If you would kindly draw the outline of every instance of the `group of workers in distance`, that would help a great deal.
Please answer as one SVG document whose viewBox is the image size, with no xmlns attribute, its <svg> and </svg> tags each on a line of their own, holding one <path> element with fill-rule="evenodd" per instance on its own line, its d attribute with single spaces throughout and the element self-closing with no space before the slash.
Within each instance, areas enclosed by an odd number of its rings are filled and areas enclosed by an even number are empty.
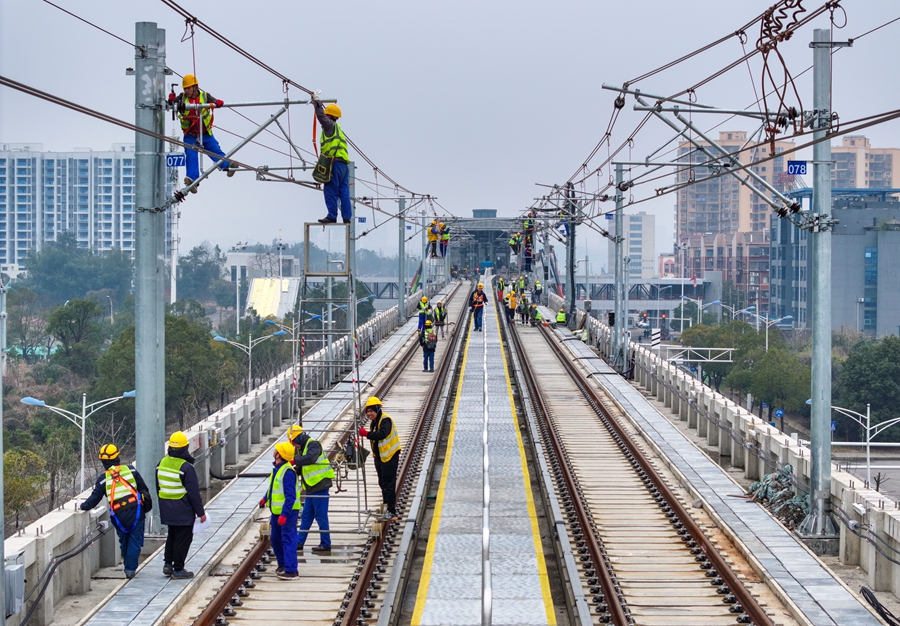
<svg viewBox="0 0 900 626">
<path fill-rule="evenodd" d="M 177 97 L 173 90 L 168 96 L 169 105 L 178 111 L 185 149 L 186 173 L 184 180 L 185 185 L 190 185 L 200 178 L 199 153 L 190 146 L 199 146 L 230 177 L 235 174 L 236 166 L 223 158 L 225 154 L 213 134 L 214 109 L 224 107 L 225 103 L 199 88 L 198 80 L 194 74 L 186 74 L 182 81 L 183 92 Z M 336 223 L 339 208 L 343 223 L 349 223 L 352 218 L 353 208 L 349 190 L 349 159 L 347 139 L 337 121 L 342 115 L 341 109 L 334 103 L 325 105 L 320 101 L 318 92 L 313 92 L 310 100 L 314 107 L 316 118 L 321 128 L 319 143 L 321 154 L 333 157 L 330 181 L 322 185 L 327 215 L 318 221 L 325 224 Z M 187 104 L 204 106 L 200 108 L 186 108 Z M 197 193 L 199 184 L 191 188 L 191 193 Z M 442 250 L 447 250 L 442 236 Z M 449 226 L 445 239 L 449 242 Z"/>
<path fill-rule="evenodd" d="M 510 238 L 509 243 L 512 253 L 520 257 L 520 266 L 524 272 L 528 272 L 532 271 L 534 243 L 535 219 L 534 211 L 529 211 L 523 220 L 524 238 L 521 231 L 514 233 Z"/>
<path fill-rule="evenodd" d="M 417 306 L 418 320 L 419 343 L 423 350 L 423 372 L 434 372 L 434 360 L 439 334 L 443 339 L 447 322 L 447 311 L 441 300 L 436 302 L 433 308 L 430 303 L 427 296 L 423 296 Z"/>
<path fill-rule="evenodd" d="M 317 554 L 330 554 L 332 545 L 328 518 L 329 498 L 335 472 L 321 444 L 297 424 L 287 430 L 287 441 L 276 443 L 273 452 L 273 463 L 266 490 L 259 502 L 259 508 L 268 508 L 271 543 L 277 562 L 276 577 L 288 580 L 298 578 L 298 553 L 303 551 L 314 521 L 318 527 L 321 541 L 311 551 Z M 156 485 L 161 523 L 169 527 L 164 552 L 163 575 L 176 579 L 191 579 L 195 574 L 185 568 L 185 564 L 193 538 L 195 519 L 203 523 L 207 520 L 187 436 L 180 431 L 171 434 L 166 455 L 156 467 Z M 96 507 L 105 495 L 111 520 L 117 532 L 126 578 L 135 577 L 144 540 L 144 521 L 153 504 L 148 485 L 134 466 L 122 462 L 118 448 L 113 444 L 104 444 L 98 454 L 105 470 L 98 477 L 90 495 L 79 507 L 85 511 Z M 380 398 L 371 395 L 365 404 L 366 425 L 360 426 L 356 435 L 370 441 L 383 504 L 382 521 L 397 521 L 396 481 L 401 445 L 393 420 L 383 410 Z"/>
<path fill-rule="evenodd" d="M 434 219 L 429 226 L 427 232 L 427 239 L 429 243 L 429 252 L 430 258 L 445 258 L 450 239 L 450 225 Z"/>
</svg>

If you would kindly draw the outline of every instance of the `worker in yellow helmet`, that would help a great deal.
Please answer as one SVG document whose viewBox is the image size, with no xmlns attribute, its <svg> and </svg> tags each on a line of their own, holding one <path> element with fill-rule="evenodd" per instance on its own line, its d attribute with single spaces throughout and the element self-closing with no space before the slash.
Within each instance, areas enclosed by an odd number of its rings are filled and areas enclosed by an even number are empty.
<svg viewBox="0 0 900 626">
<path fill-rule="evenodd" d="M 446 255 L 450 239 L 450 226 L 445 223 L 439 223 L 440 235 L 440 255 L 443 259 Z"/>
<path fill-rule="evenodd" d="M 484 284 L 479 282 L 476 289 L 472 294 L 470 298 L 470 309 L 473 314 L 473 331 L 483 332 L 483 315 L 485 303 L 487 302 L 486 294 L 484 290 Z"/>
<path fill-rule="evenodd" d="M 417 306 L 418 322 L 418 330 L 420 335 L 425 326 L 425 322 L 432 316 L 432 309 L 427 297 L 428 296 L 422 296 L 420 301 Z"/>
<path fill-rule="evenodd" d="M 260 509 L 268 506 L 270 513 L 270 536 L 271 546 L 277 560 L 276 576 L 280 579 L 298 579 L 297 544 L 298 536 L 297 525 L 298 517 L 301 506 L 298 490 L 298 477 L 291 463 L 294 458 L 294 444 L 288 441 L 276 443 L 273 452 L 273 467 L 268 480 L 268 487 L 265 495 L 259 502 Z"/>
<path fill-rule="evenodd" d="M 313 553 L 328 554 L 331 550 L 331 536 L 329 530 L 328 511 L 330 496 L 329 491 L 336 475 L 326 455 L 320 442 L 313 438 L 300 427 L 295 425 L 288 430 L 288 439 L 295 447 L 293 464 L 299 476 L 303 490 L 306 495 L 302 506 L 297 543 L 297 551 L 303 550 L 313 520 L 317 523 L 320 533 L 319 544 L 312 548 Z"/>
<path fill-rule="evenodd" d="M 100 449 L 98 457 L 106 471 L 98 476 L 91 494 L 79 507 L 82 511 L 92 510 L 105 495 L 107 499 L 110 518 L 116 529 L 123 559 L 125 576 L 129 579 L 134 577 L 138 564 L 138 560 L 144 541 L 144 521 L 146 512 L 152 508 L 151 494 L 145 482 L 133 465 L 122 465 L 118 448 L 113 444 L 105 444 Z"/>
<path fill-rule="evenodd" d="M 213 134 L 214 109 L 224 106 L 224 101 L 215 98 L 207 92 L 200 90 L 196 77 L 192 74 L 186 74 L 182 80 L 183 92 L 176 100 L 174 92 L 170 94 L 169 99 L 178 109 L 184 143 L 190 146 L 200 146 L 207 152 L 224 158 L 225 154 Z M 185 185 L 189 185 L 199 178 L 200 174 L 198 151 L 187 148 L 185 152 L 186 170 Z M 227 173 L 230 178 L 236 172 L 229 162 L 211 156 L 213 162 L 219 163 L 219 168 Z M 201 109 L 186 109 L 186 104 L 203 105 Z M 191 192 L 196 193 L 198 187 L 194 187 Z"/>
<path fill-rule="evenodd" d="M 370 421 L 369 429 L 362 425 L 358 431 L 359 436 L 366 438 L 372 442 L 374 463 L 380 486 L 385 507 L 384 519 L 396 521 L 398 517 L 396 506 L 396 479 L 399 463 L 401 446 L 396 428 L 391 417 L 382 412 L 382 401 L 373 395 L 367 401 L 365 405 L 365 413 Z"/>
<path fill-rule="evenodd" d="M 342 117 L 341 109 L 335 104 L 330 104 L 326 106 L 320 101 L 318 92 L 314 92 L 311 97 L 311 101 L 315 108 L 316 117 L 321 127 L 320 140 L 320 154 L 333 157 L 330 180 L 322 185 L 327 211 L 327 216 L 317 221 L 321 223 L 336 223 L 339 203 L 343 223 L 349 223 L 352 218 L 353 209 L 349 191 L 349 160 L 347 140 L 337 120 Z"/>
<path fill-rule="evenodd" d="M 169 438 L 167 455 L 158 463 L 156 471 L 156 484 L 159 501 L 161 523 L 169 527 L 165 547 L 163 573 L 175 579 L 193 578 L 194 574 L 185 569 L 185 563 L 193 536 L 193 529 L 195 518 L 199 518 L 201 522 L 205 522 L 206 518 L 196 473 L 193 466 L 194 460 L 189 451 L 189 440 L 183 432 L 177 431 Z"/>
<path fill-rule="evenodd" d="M 438 258 L 438 242 L 440 238 L 440 227 L 437 220 L 433 220 L 428 227 L 426 232 L 427 236 L 429 252 L 430 258 Z"/>
</svg>

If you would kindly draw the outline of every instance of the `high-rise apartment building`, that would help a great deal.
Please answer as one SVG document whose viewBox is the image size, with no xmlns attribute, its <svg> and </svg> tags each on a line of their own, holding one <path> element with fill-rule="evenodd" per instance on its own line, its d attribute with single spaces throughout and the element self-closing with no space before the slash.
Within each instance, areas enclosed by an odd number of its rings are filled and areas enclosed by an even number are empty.
<svg viewBox="0 0 900 626">
<path fill-rule="evenodd" d="M 624 256 L 630 259 L 628 271 L 630 282 L 649 279 L 656 276 L 655 216 L 644 212 L 624 215 L 623 231 L 624 235 Z M 615 265 L 615 245 L 610 243 L 608 247 L 608 271 L 612 272 Z"/>
<path fill-rule="evenodd" d="M 133 256 L 135 241 L 134 206 L 134 186 L 135 164 L 133 144 L 117 144 L 109 151 L 44 152 L 41 144 L 0 144 L 0 270 L 14 276 L 22 269 L 21 265 L 30 250 L 40 250 L 46 242 L 55 241 L 59 234 L 66 231 L 74 234 L 80 246 L 96 252 L 118 248 Z"/>
<path fill-rule="evenodd" d="M 733 176 L 727 174 L 710 180 L 694 183 L 679 190 L 676 211 L 676 242 L 685 242 L 691 235 L 746 232 L 760 233 L 768 230 L 771 208 L 747 186 L 743 185 Z M 770 146 L 766 144 L 750 150 L 743 150 L 748 145 L 756 143 L 755 138 L 749 141 L 746 131 L 720 131 L 717 143 L 724 150 L 745 163 L 769 157 Z M 785 158 L 780 156 L 752 168 L 762 179 L 781 191 L 785 185 Z M 711 160 L 705 154 L 696 149 L 687 140 L 678 144 L 678 161 L 701 164 Z M 682 168 L 676 176 L 679 184 L 702 180 L 714 173 L 714 168 L 699 165 L 694 168 Z M 789 141 L 775 141 L 775 153 L 779 154 L 786 149 L 794 147 L 794 143 Z M 712 153 L 719 153 L 718 149 L 710 146 Z"/>
<path fill-rule="evenodd" d="M 892 148 L 872 148 L 867 137 L 860 135 L 847 135 L 842 138 L 842 146 L 832 146 L 832 157 L 834 164 L 832 171 L 833 187 L 845 189 L 860 188 L 900 188 L 900 149 Z"/>
<path fill-rule="evenodd" d="M 838 222 L 832 236 L 831 305 L 833 330 L 855 330 L 879 337 L 900 332 L 900 241 L 900 203 L 896 200 L 883 201 L 864 196 L 835 198 L 832 215 Z M 771 317 L 793 316 L 792 325 L 808 328 L 811 321 L 811 274 L 808 232 L 785 220 L 774 218 L 772 222 L 771 251 Z"/>
</svg>

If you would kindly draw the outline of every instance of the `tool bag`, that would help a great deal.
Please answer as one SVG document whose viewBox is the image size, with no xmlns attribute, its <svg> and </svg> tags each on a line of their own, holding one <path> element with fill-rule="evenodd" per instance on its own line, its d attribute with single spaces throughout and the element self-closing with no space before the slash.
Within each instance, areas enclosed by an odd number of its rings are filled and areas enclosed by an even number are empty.
<svg viewBox="0 0 900 626">
<path fill-rule="evenodd" d="M 326 184 L 330 182 L 332 175 L 332 170 L 334 159 L 334 155 L 327 155 L 323 153 L 319 157 L 312 176 L 315 181 L 324 184 Z"/>
<path fill-rule="evenodd" d="M 355 438 L 351 437 L 346 442 L 344 450 L 344 455 L 346 460 L 347 466 L 350 470 L 355 470 L 362 466 L 371 452 L 361 445 L 357 445 Z"/>
</svg>

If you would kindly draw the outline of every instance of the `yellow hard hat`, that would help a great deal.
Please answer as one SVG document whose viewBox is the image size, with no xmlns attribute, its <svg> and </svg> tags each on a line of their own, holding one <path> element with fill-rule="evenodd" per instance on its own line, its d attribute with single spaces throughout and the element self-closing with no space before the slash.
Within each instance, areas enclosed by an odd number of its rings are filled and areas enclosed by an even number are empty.
<svg viewBox="0 0 900 626">
<path fill-rule="evenodd" d="M 442 301 L 438 301 L 435 303 L 439 306 L 442 305 Z"/>
<path fill-rule="evenodd" d="M 437 220 L 434 220 L 430 223 L 433 224 L 437 224 Z"/>
<path fill-rule="evenodd" d="M 168 443 L 169 447 L 178 449 L 183 448 L 188 446 L 188 439 L 185 434 L 181 431 L 175 431 L 171 436 Z"/>
<path fill-rule="evenodd" d="M 565 311 L 564 308 L 562 308 L 558 311 L 562 313 L 566 312 Z"/>
<path fill-rule="evenodd" d="M 293 425 L 289 427 L 286 433 L 288 440 L 292 442 L 295 438 L 304 432 L 302 427 L 298 425 Z"/>
<path fill-rule="evenodd" d="M 198 85 L 198 82 L 194 74 L 188 74 L 183 77 L 182 86 L 184 89 L 189 87 Z"/>
<path fill-rule="evenodd" d="M 426 303 L 428 300 L 427 296 L 422 296 L 421 301 L 422 303 Z"/>
<path fill-rule="evenodd" d="M 328 104 L 324 110 L 325 115 L 329 115 L 338 118 L 342 117 L 341 109 L 335 104 Z"/>
<path fill-rule="evenodd" d="M 101 460 L 111 460 L 115 459 L 119 456 L 119 452 L 117 448 L 114 444 L 104 444 L 100 449 L 98 457 Z"/>
<path fill-rule="evenodd" d="M 294 457 L 294 447 L 292 443 L 288 442 L 280 442 L 275 444 L 275 449 L 279 456 L 286 461 L 291 461 Z"/>
<path fill-rule="evenodd" d="M 378 397 L 372 396 L 368 398 L 365 404 L 365 408 L 376 406 L 381 406 L 382 404 L 381 400 Z"/>
<path fill-rule="evenodd" d="M 431 327 L 433 324 L 431 320 L 426 320 L 425 322 L 425 326 L 427 327 Z"/>
<path fill-rule="evenodd" d="M 484 284 L 482 283 L 478 283 L 478 288 L 483 288 L 484 286 Z"/>
</svg>

